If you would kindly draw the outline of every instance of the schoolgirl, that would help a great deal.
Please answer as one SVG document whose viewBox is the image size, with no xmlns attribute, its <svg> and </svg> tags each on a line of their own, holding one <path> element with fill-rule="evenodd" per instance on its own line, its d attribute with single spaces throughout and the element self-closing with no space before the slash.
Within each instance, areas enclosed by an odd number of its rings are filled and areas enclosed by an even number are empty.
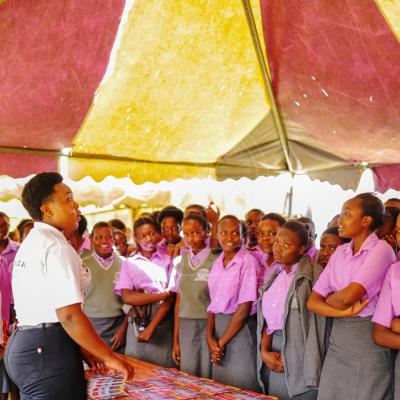
<svg viewBox="0 0 400 400">
<path fill-rule="evenodd" d="M 393 250 L 385 241 L 379 240 L 375 232 L 383 223 L 384 211 L 382 202 L 373 194 L 365 193 L 356 196 L 344 203 L 339 222 L 339 236 L 350 238 L 351 242 L 338 247 L 314 286 L 307 304 L 309 310 L 321 316 L 334 317 L 328 350 L 322 370 L 318 396 L 318 400 L 347 399 L 393 399 L 393 355 L 390 350 L 376 345 L 372 339 L 372 326 L 371 319 L 376 307 L 386 271 L 395 259 Z"/>
<path fill-rule="evenodd" d="M 166 367 L 174 366 L 171 354 L 173 331 L 173 304 L 174 294 L 169 291 L 169 265 L 163 265 L 159 262 L 163 259 L 157 255 L 157 244 L 160 238 L 160 228 L 158 223 L 155 219 L 148 217 L 141 217 L 134 223 L 134 234 L 138 249 L 137 253 L 123 262 L 120 275 L 115 287 L 115 292 L 121 296 L 123 303 L 132 306 L 129 316 L 125 353 L 130 356 Z"/>
</svg>

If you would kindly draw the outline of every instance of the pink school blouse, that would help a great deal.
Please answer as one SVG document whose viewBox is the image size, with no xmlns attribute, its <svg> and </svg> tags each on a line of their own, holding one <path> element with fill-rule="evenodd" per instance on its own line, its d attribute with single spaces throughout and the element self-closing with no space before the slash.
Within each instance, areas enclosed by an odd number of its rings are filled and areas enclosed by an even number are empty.
<svg viewBox="0 0 400 400">
<path fill-rule="evenodd" d="M 357 283 L 363 286 L 366 291 L 366 297 L 370 300 L 367 306 L 357 315 L 361 317 L 371 316 L 374 312 L 386 272 L 389 267 L 395 260 L 395 256 L 391 247 L 383 240 L 379 240 L 375 233 L 371 233 L 364 242 L 359 251 L 353 255 L 353 242 L 347 243 L 339 246 L 331 257 L 328 263 L 313 288 L 314 291 L 318 292 L 321 296 L 325 297 L 346 287 L 351 283 Z"/>
<path fill-rule="evenodd" d="M 391 265 L 387 272 L 382 288 L 372 321 L 379 324 L 390 328 L 393 318 L 400 316 L 400 262 Z"/>
<path fill-rule="evenodd" d="M 297 264 L 293 265 L 290 273 L 287 273 L 283 265 L 278 265 L 279 273 L 270 287 L 264 292 L 262 300 L 262 312 L 267 325 L 267 333 L 271 336 L 275 331 L 283 329 L 284 323 L 285 305 L 287 296 L 289 289 L 293 282 L 297 269 Z"/>
<path fill-rule="evenodd" d="M 250 314 L 251 315 L 255 314 L 256 310 L 257 290 L 257 277 L 256 273 L 257 267 L 257 261 L 246 249 L 242 247 L 228 265 L 224 268 L 223 262 L 224 258 L 224 252 L 219 256 L 215 262 L 210 272 L 208 279 L 208 283 L 211 301 L 207 311 L 213 313 L 233 314 L 237 309 L 238 305 L 249 301 L 254 302 Z"/>
</svg>

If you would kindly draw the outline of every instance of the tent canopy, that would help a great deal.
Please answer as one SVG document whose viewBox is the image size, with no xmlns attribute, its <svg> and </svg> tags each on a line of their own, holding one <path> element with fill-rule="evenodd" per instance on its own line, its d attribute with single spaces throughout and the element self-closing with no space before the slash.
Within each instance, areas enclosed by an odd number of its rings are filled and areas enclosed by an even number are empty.
<svg viewBox="0 0 400 400">
<path fill-rule="evenodd" d="M 400 124 L 400 5 L 390 0 L 340 1 L 333 2 L 281 0 L 250 1 L 258 36 L 250 32 L 242 1 L 215 0 L 183 1 L 108 0 L 96 5 L 75 0 L 50 2 L 39 0 L 30 3 L 7 0 L 0 4 L 1 34 L 0 53 L 0 175 L 19 177 L 46 170 L 57 170 L 62 148 L 72 148 L 68 161 L 69 176 L 76 180 L 88 175 L 99 181 L 107 176 L 130 177 L 135 183 L 196 177 L 213 177 L 219 179 L 272 175 L 288 171 L 338 183 L 346 188 L 356 186 L 362 169 L 367 165 L 373 167 L 377 190 L 400 189 L 400 169 L 396 164 L 400 158 L 400 147 L 396 140 Z M 262 42 L 262 56 L 269 69 L 269 76 L 262 74 L 252 39 Z M 265 79 L 272 84 L 273 96 L 265 95 Z"/>
</svg>

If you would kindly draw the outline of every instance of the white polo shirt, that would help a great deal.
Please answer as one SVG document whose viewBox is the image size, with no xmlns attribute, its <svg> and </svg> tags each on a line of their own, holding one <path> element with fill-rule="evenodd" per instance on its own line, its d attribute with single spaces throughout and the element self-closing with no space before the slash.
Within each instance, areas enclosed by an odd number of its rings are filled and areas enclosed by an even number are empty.
<svg viewBox="0 0 400 400">
<path fill-rule="evenodd" d="M 44 322 L 48 323 L 59 322 L 55 310 L 69 305 L 83 302 L 83 295 L 80 282 L 82 274 L 82 262 L 79 256 L 60 231 L 51 225 L 35 221 L 34 227 L 19 248 L 14 261 L 12 284 L 16 314 L 20 325 L 36 325 Z"/>
</svg>

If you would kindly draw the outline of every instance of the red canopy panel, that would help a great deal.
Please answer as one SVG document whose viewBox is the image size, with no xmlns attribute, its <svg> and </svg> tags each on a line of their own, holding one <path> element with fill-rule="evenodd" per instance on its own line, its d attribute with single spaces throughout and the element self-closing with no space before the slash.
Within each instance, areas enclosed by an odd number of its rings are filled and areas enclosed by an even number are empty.
<svg viewBox="0 0 400 400">
<path fill-rule="evenodd" d="M 400 122 L 400 46 L 374 0 L 353 1 L 289 0 L 260 0 L 262 13 L 264 34 L 273 87 L 281 110 L 288 125 L 297 126 L 308 135 L 302 137 L 296 136 L 296 132 L 287 127 L 288 139 L 296 141 L 312 140 L 315 147 L 350 161 L 367 161 L 371 163 L 396 163 L 400 158 L 400 149 L 398 137 Z"/>
<path fill-rule="evenodd" d="M 56 156 L 31 154 L 11 153 L 6 153 L 0 152 L 0 175 L 7 175 L 16 178 L 22 178 L 32 174 L 51 171 L 58 171 L 58 157 Z"/>
<path fill-rule="evenodd" d="M 392 165 L 388 165 L 376 167 L 372 169 L 375 187 L 376 190 L 382 193 L 384 193 L 391 188 L 395 190 L 400 190 L 400 164 L 396 164 Z"/>
<path fill-rule="evenodd" d="M 124 6 L 124 0 L 87 1 L 71 0 L 67 1 L 59 0 L 50 1 L 46 0 L 24 1 L 9 0 L 0 6 L 0 146 L 58 150 L 64 147 L 68 147 L 81 125 L 89 109 L 95 92 L 106 70 L 110 54 Z"/>
</svg>

